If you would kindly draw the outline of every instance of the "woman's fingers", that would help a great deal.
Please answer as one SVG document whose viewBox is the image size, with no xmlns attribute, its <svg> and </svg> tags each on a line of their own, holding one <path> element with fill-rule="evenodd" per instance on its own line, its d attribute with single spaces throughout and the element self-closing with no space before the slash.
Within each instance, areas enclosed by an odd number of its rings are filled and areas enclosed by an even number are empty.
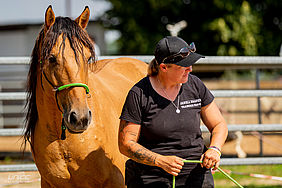
<svg viewBox="0 0 282 188">
<path fill-rule="evenodd" d="M 214 167 L 213 170 L 217 170 L 217 169 L 219 166 L 220 162 L 217 162 Z"/>
<path fill-rule="evenodd" d="M 161 156 L 161 157 L 157 159 L 159 160 L 158 163 L 159 164 L 158 166 L 160 167 L 170 174 L 177 176 L 180 172 L 184 164 L 183 159 L 180 158 L 175 156 Z"/>
<path fill-rule="evenodd" d="M 205 168 L 209 169 L 214 167 L 216 169 L 219 165 L 220 157 L 217 152 L 216 152 L 212 150 L 208 150 L 202 155 L 201 160 L 202 162 L 201 167 L 205 167 Z"/>
<path fill-rule="evenodd" d="M 184 164 L 183 159 L 180 158 L 176 160 L 176 162 L 182 169 L 182 167 Z"/>
<path fill-rule="evenodd" d="M 207 159 L 203 161 L 206 161 L 204 162 L 204 166 L 209 169 L 210 168 L 211 168 L 213 163 L 214 163 L 211 159 Z"/>
<path fill-rule="evenodd" d="M 176 168 L 172 168 L 172 170 L 170 174 L 175 175 L 173 176 L 177 176 L 181 171 L 181 169 Z"/>
<path fill-rule="evenodd" d="M 161 156 L 160 164 L 159 167 L 163 168 L 166 172 L 175 176 L 176 176 L 180 173 L 182 168 L 184 164 L 184 159 L 174 156 Z M 213 168 L 213 169 L 217 169 L 219 165 L 220 157 L 217 152 L 216 152 L 212 150 L 208 150 L 201 156 L 200 160 L 202 161 L 201 165 L 200 163 L 201 167 L 204 167 L 208 169 Z"/>
<path fill-rule="evenodd" d="M 204 154 L 202 154 L 200 160 L 201 161 L 203 161 L 204 157 Z M 200 164 L 203 169 L 203 163 L 204 162 L 200 163 Z"/>
<path fill-rule="evenodd" d="M 182 167 L 184 164 L 183 160 L 182 159 L 174 158 L 176 159 L 172 159 L 174 160 L 171 164 L 171 174 L 175 176 L 177 176 L 181 171 Z"/>
</svg>

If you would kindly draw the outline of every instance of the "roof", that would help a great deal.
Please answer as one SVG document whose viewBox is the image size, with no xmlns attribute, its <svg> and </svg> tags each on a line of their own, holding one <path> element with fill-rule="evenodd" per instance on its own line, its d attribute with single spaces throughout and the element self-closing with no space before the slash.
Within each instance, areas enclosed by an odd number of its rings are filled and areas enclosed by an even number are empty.
<svg viewBox="0 0 282 188">
<path fill-rule="evenodd" d="M 9 0 L 1 2 L 0 11 L 0 26 L 20 25 L 33 24 L 42 24 L 44 21 L 45 12 L 48 6 L 51 5 L 56 16 L 65 16 L 70 17 L 74 19 L 80 15 L 87 5 L 90 9 L 90 21 L 96 20 L 100 16 L 107 10 L 111 8 L 111 4 L 104 0 L 58 0 L 60 1 L 50 0 Z"/>
</svg>

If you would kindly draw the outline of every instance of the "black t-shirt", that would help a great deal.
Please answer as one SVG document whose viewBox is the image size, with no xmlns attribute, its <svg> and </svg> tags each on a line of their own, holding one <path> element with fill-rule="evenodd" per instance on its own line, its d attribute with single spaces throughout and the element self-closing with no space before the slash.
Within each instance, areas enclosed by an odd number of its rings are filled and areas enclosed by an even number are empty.
<svg viewBox="0 0 282 188">
<path fill-rule="evenodd" d="M 120 119 L 141 125 L 141 129 L 138 143 L 152 151 L 164 155 L 175 155 L 185 159 L 199 160 L 201 155 L 204 151 L 204 145 L 200 128 L 200 115 L 201 107 L 208 105 L 213 101 L 214 97 L 199 78 L 193 75 L 189 74 L 188 81 L 182 85 L 179 93 L 180 113 L 176 113 L 176 108 L 171 101 L 158 94 L 153 88 L 150 82 L 149 77 L 145 77 L 132 87 L 127 96 Z M 134 161 L 130 160 L 125 164 L 128 171 L 134 171 L 134 176 L 140 176 L 144 182 L 149 181 L 158 181 L 159 178 L 171 176 L 160 168 L 140 164 Z M 181 172 L 183 174 L 189 174 L 192 169 L 195 168 L 196 164 L 185 164 Z M 176 97 L 175 101 L 173 101 L 176 106 L 178 105 L 178 97 Z M 126 177 L 127 179 L 131 177 Z"/>
</svg>

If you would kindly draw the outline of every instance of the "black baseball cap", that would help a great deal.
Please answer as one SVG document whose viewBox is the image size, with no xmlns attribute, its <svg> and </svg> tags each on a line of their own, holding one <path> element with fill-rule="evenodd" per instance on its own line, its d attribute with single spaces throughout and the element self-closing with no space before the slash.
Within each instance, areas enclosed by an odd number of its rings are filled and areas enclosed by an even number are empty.
<svg viewBox="0 0 282 188">
<path fill-rule="evenodd" d="M 178 53 L 182 48 L 190 46 L 184 41 L 184 40 L 178 37 L 174 36 L 167 36 L 159 41 L 156 46 L 154 56 L 155 54 L 155 58 L 159 64 L 162 63 L 165 58 Z M 201 58 L 204 58 L 204 56 L 194 52 L 192 52 L 187 56 L 182 59 L 182 60 L 175 62 L 168 62 L 171 64 L 175 64 L 184 67 L 188 67 L 192 65 Z"/>
</svg>

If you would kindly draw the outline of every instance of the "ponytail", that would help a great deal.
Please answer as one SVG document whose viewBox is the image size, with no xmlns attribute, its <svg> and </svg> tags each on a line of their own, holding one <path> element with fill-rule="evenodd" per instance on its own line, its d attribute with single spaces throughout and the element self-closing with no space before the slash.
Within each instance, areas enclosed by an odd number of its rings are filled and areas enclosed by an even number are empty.
<svg viewBox="0 0 282 188">
<path fill-rule="evenodd" d="M 159 71 L 159 65 L 156 59 L 154 58 L 149 64 L 147 74 L 149 76 L 154 76 L 158 75 Z"/>
</svg>

